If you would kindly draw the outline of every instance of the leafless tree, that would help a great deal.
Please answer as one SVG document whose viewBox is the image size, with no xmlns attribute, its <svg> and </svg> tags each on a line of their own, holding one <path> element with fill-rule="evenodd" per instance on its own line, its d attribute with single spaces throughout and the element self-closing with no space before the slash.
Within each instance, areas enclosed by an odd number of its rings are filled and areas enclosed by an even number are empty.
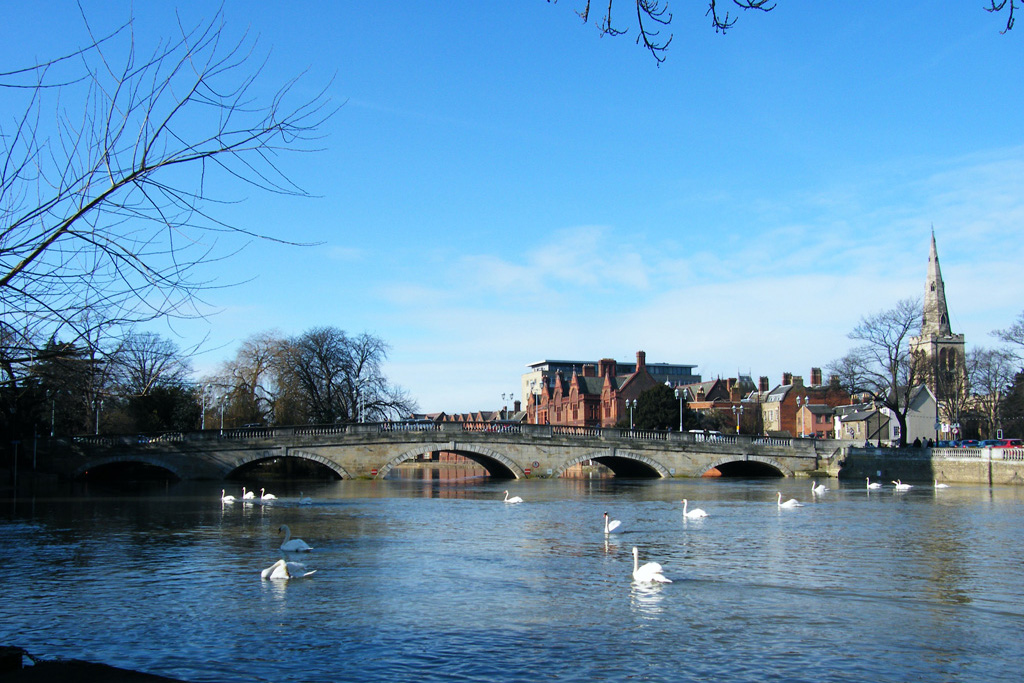
<svg viewBox="0 0 1024 683">
<path fill-rule="evenodd" d="M 991 439 L 1000 425 L 1000 411 L 1003 400 L 1010 392 L 1014 384 L 1018 368 L 1013 355 L 1002 349 L 973 348 L 967 357 L 967 367 L 971 383 L 973 398 L 972 402 L 980 414 L 985 433 Z"/>
<path fill-rule="evenodd" d="M 117 384 L 123 396 L 146 396 L 155 386 L 180 385 L 186 383 L 191 371 L 191 365 L 187 356 L 174 341 L 163 337 L 153 332 L 131 332 L 111 354 L 111 360 L 116 367 Z"/>
<path fill-rule="evenodd" d="M 1024 359 L 1024 312 L 1022 312 L 1010 327 L 1004 329 L 993 331 L 992 334 L 1003 342 L 1010 345 L 1012 349 L 1011 353 L 1019 359 Z"/>
<path fill-rule="evenodd" d="M 0 324 L 3 382 L 16 382 L 19 364 L 31 358 L 42 343 L 56 335 L 72 346 L 94 335 L 94 325 L 132 324 L 163 317 L 200 315 L 203 292 L 211 285 L 200 266 L 232 254 L 245 240 L 270 237 L 231 223 L 224 211 L 232 201 L 252 189 L 286 195 L 305 195 L 281 170 L 278 154 L 285 151 L 310 151 L 319 127 L 331 113 L 324 93 L 307 98 L 295 92 L 295 80 L 282 84 L 268 99 L 263 96 L 263 65 L 250 38 L 230 39 L 219 13 L 210 21 L 191 27 L 179 22 L 176 38 L 147 49 L 138 43 L 131 20 L 111 32 L 97 35 L 85 14 L 86 45 L 52 60 L 0 73 L 6 116 L 0 122 Z"/>
<path fill-rule="evenodd" d="M 1006 27 L 1001 33 L 1005 33 L 1012 30 L 1015 21 L 1014 12 L 1018 7 L 1017 0 L 1003 0 L 997 3 L 996 0 L 990 0 L 990 6 L 983 9 L 991 13 L 997 13 L 1002 12 L 1004 8 L 1008 9 Z"/>
<path fill-rule="evenodd" d="M 222 409 L 228 426 L 236 427 L 249 423 L 273 423 L 276 419 L 276 405 L 279 393 L 278 369 L 280 356 L 285 342 L 277 332 L 271 331 L 254 335 L 245 340 L 232 360 L 224 363 L 217 374 L 203 379 L 203 384 L 212 388 L 209 409 L 219 413 Z"/>
<path fill-rule="evenodd" d="M 366 333 L 351 337 L 337 327 L 318 327 L 310 330 L 286 343 L 279 357 L 278 375 L 280 384 L 298 387 L 298 402 L 303 408 L 303 421 L 322 423 L 340 421 L 376 421 L 406 416 L 417 409 L 415 403 L 401 389 L 390 384 L 381 369 L 390 347 L 379 337 Z"/>
<path fill-rule="evenodd" d="M 900 446 L 906 446 L 907 418 L 914 388 L 922 381 L 919 371 L 920 364 L 910 349 L 909 340 L 919 329 L 923 308 L 919 300 L 906 299 L 898 302 L 894 308 L 862 319 L 848 337 L 863 344 L 854 348 L 845 356 L 829 365 L 830 374 L 835 375 L 843 387 L 852 394 L 865 395 L 877 405 L 889 409 L 900 425 Z"/>
<path fill-rule="evenodd" d="M 673 33 L 663 39 L 661 32 L 667 30 L 673 19 L 667 2 L 663 0 L 633 0 L 638 24 L 637 45 L 642 44 L 654 57 L 659 65 L 665 61 L 667 49 L 673 38 Z M 737 20 L 737 14 L 730 14 L 730 9 L 751 10 L 770 12 L 776 8 L 776 0 L 708 0 L 708 15 L 716 32 L 724 33 L 734 26 Z M 604 13 L 594 22 L 602 35 L 618 36 L 629 32 L 630 27 L 613 21 L 612 14 L 614 0 L 600 3 Z M 1015 11 L 1018 7 L 1017 0 L 989 0 L 990 5 L 982 8 L 991 13 L 999 13 L 1006 9 L 1008 15 L 1004 34 L 1013 28 Z M 582 9 L 576 12 L 586 23 L 591 15 L 591 0 L 584 0 Z"/>
<path fill-rule="evenodd" d="M 672 33 L 663 39 L 661 34 L 671 23 L 673 18 L 667 3 L 662 0 L 633 0 L 638 27 L 637 44 L 642 44 L 654 57 L 659 65 L 665 60 L 665 53 L 673 38 Z M 602 35 L 617 36 L 630 32 L 627 24 L 623 29 L 612 17 L 614 0 L 607 0 L 603 13 L 595 23 Z M 722 15 L 717 0 L 709 0 L 707 15 L 711 17 L 716 32 L 725 32 L 735 24 L 736 16 L 730 16 L 728 9 Z M 775 6 L 774 0 L 730 0 L 734 5 L 744 10 L 753 9 L 769 13 Z M 584 22 L 589 22 L 591 14 L 591 0 L 585 0 L 583 7 L 576 12 Z"/>
</svg>

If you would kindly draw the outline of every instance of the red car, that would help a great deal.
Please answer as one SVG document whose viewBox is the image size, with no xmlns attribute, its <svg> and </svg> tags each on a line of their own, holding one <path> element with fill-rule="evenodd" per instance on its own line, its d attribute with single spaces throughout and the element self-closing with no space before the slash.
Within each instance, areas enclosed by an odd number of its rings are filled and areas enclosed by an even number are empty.
<svg viewBox="0 0 1024 683">
<path fill-rule="evenodd" d="M 991 447 L 996 448 L 1024 448 L 1024 440 L 1020 439 L 997 439 L 997 443 L 991 444 Z"/>
</svg>

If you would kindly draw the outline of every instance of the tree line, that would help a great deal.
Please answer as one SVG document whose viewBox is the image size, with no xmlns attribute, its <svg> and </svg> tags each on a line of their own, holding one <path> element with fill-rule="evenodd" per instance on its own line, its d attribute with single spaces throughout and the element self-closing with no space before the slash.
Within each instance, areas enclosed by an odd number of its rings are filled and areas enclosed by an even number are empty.
<svg viewBox="0 0 1024 683">
<path fill-rule="evenodd" d="M 45 435 L 63 436 L 102 433 L 128 434 L 240 427 L 249 424 L 266 425 L 344 423 L 403 418 L 418 407 L 405 391 L 389 382 L 382 369 L 389 350 L 387 342 L 366 332 L 352 337 L 336 327 L 316 327 L 292 338 L 271 332 L 257 334 L 242 343 L 233 358 L 221 364 L 216 372 L 193 381 L 191 357 L 174 342 L 152 332 L 135 332 L 92 346 L 77 346 L 52 339 L 28 367 L 18 386 L 0 390 L 4 407 L 2 429 L 11 438 L 24 439 Z"/>
</svg>

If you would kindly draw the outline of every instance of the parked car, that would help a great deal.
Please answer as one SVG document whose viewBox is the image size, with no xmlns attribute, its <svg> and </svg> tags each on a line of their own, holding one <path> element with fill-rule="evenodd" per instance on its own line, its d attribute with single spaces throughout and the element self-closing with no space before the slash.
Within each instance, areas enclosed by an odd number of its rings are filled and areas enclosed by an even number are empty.
<svg viewBox="0 0 1024 683">
<path fill-rule="evenodd" d="M 957 442 L 957 447 L 962 448 L 976 448 L 980 447 L 980 443 L 978 440 L 970 439 L 964 439 Z"/>
<path fill-rule="evenodd" d="M 994 443 L 990 446 L 997 448 L 1024 448 L 1024 440 L 1018 439 L 996 439 Z"/>
</svg>

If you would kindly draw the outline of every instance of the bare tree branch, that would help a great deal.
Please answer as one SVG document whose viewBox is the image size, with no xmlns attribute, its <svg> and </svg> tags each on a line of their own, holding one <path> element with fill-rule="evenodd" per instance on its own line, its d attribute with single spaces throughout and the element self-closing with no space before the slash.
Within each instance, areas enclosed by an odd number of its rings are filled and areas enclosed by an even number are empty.
<svg viewBox="0 0 1024 683">
<path fill-rule="evenodd" d="M 179 21 L 179 36 L 141 55 L 131 20 L 108 34 L 96 34 L 82 12 L 89 42 L 83 47 L 43 63 L 0 73 L 0 87 L 12 91 L 4 106 L 21 108 L 18 116 L 0 123 L 0 304 L 8 338 L 36 343 L 57 335 L 88 339 L 91 321 L 129 325 L 161 317 L 194 317 L 201 314 L 203 295 L 213 284 L 201 276 L 205 266 L 237 251 L 240 246 L 221 247 L 220 238 L 271 239 L 268 235 L 214 215 L 231 206 L 224 193 L 248 188 L 289 196 L 307 196 L 278 163 L 281 153 L 313 151 L 319 128 L 333 112 L 324 90 L 307 99 L 297 94 L 297 78 L 285 83 L 268 99 L 261 95 L 264 64 L 254 60 L 256 43 L 245 36 L 229 42 L 219 12 L 211 21 L 188 28 Z"/>
</svg>

